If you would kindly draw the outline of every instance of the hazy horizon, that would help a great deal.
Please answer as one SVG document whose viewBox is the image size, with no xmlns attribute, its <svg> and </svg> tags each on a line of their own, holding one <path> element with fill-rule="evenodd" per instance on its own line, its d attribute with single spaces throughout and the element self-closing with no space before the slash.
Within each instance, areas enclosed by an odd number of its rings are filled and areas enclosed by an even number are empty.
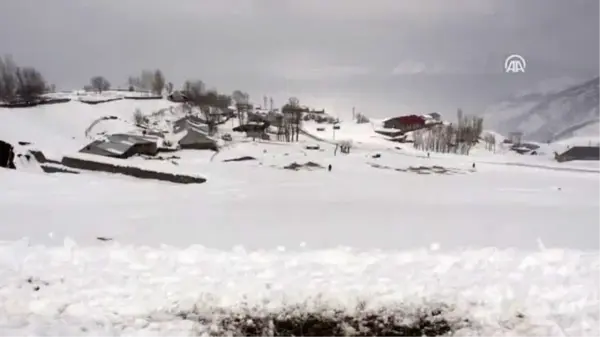
<svg viewBox="0 0 600 337">
<path fill-rule="evenodd" d="M 541 83 L 558 79 L 591 79 L 599 74 L 599 4 L 597 0 L 452 0 L 380 0 L 372 2 L 354 0 L 302 1 L 271 0 L 176 1 L 138 0 L 86 2 L 71 0 L 35 1 L 4 0 L 0 2 L 0 54 L 11 54 L 17 63 L 37 67 L 49 81 L 61 89 L 82 88 L 94 75 L 103 75 L 115 86 L 126 86 L 127 77 L 140 74 L 141 70 L 159 68 L 178 88 L 187 79 L 201 79 L 209 87 L 228 93 L 238 89 L 248 92 L 254 102 L 261 103 L 263 94 L 274 97 L 276 105 L 281 105 L 290 96 L 296 96 L 303 103 L 341 115 L 348 114 L 352 106 L 370 116 L 377 117 L 404 112 L 432 112 L 453 113 L 459 106 L 466 112 L 477 113 L 493 102 L 516 92 L 530 89 Z M 505 58 L 511 54 L 520 54 L 528 60 L 525 74 L 506 74 L 503 67 Z"/>
</svg>

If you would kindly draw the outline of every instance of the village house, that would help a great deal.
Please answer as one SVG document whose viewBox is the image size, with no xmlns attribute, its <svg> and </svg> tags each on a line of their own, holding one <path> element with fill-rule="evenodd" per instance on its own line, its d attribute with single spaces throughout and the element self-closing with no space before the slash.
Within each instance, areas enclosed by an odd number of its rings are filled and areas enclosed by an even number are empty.
<svg viewBox="0 0 600 337">
<path fill-rule="evenodd" d="M 600 147 L 596 146 L 573 146 L 563 153 L 561 154 L 555 154 L 555 158 L 558 162 L 562 162 L 576 160 L 596 160 L 596 161 L 600 160 Z"/>
<path fill-rule="evenodd" d="M 425 117 L 416 115 L 407 115 L 405 116 L 394 117 L 384 121 L 383 124 L 384 128 L 389 129 L 396 129 L 405 132 L 412 131 L 420 129 L 425 128 L 427 123 L 427 119 Z"/>
</svg>

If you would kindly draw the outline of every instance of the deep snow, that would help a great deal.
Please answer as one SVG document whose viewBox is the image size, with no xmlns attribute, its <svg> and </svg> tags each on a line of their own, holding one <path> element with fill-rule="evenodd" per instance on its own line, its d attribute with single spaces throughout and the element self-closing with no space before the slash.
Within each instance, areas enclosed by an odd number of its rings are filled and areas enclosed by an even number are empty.
<svg viewBox="0 0 600 337">
<path fill-rule="evenodd" d="M 333 145 L 303 136 L 299 144 L 237 142 L 216 155 L 200 151 L 181 151 L 177 166 L 132 157 L 134 164 L 189 171 L 205 176 L 209 182 L 195 186 L 182 186 L 99 173 L 44 175 L 34 169 L 12 171 L 0 170 L 0 212 L 2 219 L 0 238 L 0 310 L 0 335 L 125 334 L 189 335 L 202 329 L 174 315 L 178 311 L 238 307 L 243 303 L 272 309 L 291 303 L 312 303 L 320 296 L 322 302 L 350 308 L 364 298 L 376 306 L 399 302 L 415 307 L 438 301 L 454 306 L 457 314 L 471 318 L 476 324 L 462 333 L 484 335 L 599 335 L 599 179 L 597 163 L 555 163 L 548 159 L 487 152 L 477 148 L 471 156 L 432 154 L 430 158 L 406 145 L 390 144 L 372 132 L 373 126 L 344 123 L 335 140 L 353 139 L 352 154 L 333 156 Z M 0 138 L 9 142 L 32 141 L 37 148 L 54 153 L 70 154 L 88 141 L 84 131 L 94 120 L 109 114 L 130 122 L 137 107 L 147 114 L 174 105 L 165 101 L 121 101 L 91 106 L 76 102 L 19 110 L 0 109 Z M 309 161 L 334 168 L 331 173 L 324 169 L 291 171 L 282 166 Z M 451 170 L 451 174 L 417 174 L 408 168 L 435 165 Z M 253 156 L 258 160 L 239 162 L 222 161 L 243 156 Z M 315 142 L 323 151 L 304 149 Z M 114 123 L 116 129 L 132 126 L 126 123 Z M 110 242 L 97 241 L 97 237 L 112 238 Z M 110 122 L 97 128 L 112 128 Z M 306 132 L 315 132 L 309 122 Z"/>
</svg>

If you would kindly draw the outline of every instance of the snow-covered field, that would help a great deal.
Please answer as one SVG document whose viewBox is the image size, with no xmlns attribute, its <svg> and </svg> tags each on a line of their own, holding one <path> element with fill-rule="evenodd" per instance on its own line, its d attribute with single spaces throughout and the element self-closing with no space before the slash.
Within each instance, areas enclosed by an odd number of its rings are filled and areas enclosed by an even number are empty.
<svg viewBox="0 0 600 337">
<path fill-rule="evenodd" d="M 219 310 L 239 312 L 248 309 L 270 312 L 299 304 L 316 312 L 324 306 L 352 311 L 364 304 L 370 308 L 401 307 L 408 311 L 448 305 L 443 317 L 467 319 L 469 323 L 458 325 L 456 334 L 483 335 L 596 335 L 600 334 L 599 183 L 597 164 L 564 163 L 567 170 L 555 170 L 562 165 L 539 157 L 544 165 L 533 166 L 520 156 L 476 153 L 472 156 L 434 155 L 427 157 L 405 145 L 390 144 L 357 126 L 343 123 L 335 139 L 353 139 L 352 154 L 333 156 L 333 145 L 303 136 L 299 144 L 237 142 L 217 154 L 189 150 L 180 152 L 177 169 L 207 177 L 207 183 L 193 186 L 138 180 L 124 176 L 90 173 L 76 175 L 0 170 L 0 213 L 3 219 L 0 236 L 0 335 L 199 335 L 211 328 L 197 317 L 215 319 Z M 0 109 L 0 139 L 11 142 L 30 141 L 44 150 L 68 154 L 86 144 L 84 130 L 96 119 L 109 114 L 129 121 L 137 107 L 147 114 L 173 105 L 167 101 L 119 101 L 91 106 L 76 102 L 26 109 Z M 333 169 L 287 170 L 282 166 L 309 161 Z M 256 160 L 228 162 L 224 160 L 250 155 Z M 307 150 L 305 145 L 319 144 L 321 150 Z M 145 165 L 142 158 L 131 158 L 138 165 Z"/>
</svg>

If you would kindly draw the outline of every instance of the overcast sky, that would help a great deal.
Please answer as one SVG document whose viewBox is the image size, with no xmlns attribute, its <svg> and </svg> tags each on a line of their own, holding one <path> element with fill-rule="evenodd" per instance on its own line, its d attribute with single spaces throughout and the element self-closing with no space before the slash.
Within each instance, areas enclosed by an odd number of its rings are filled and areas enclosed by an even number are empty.
<svg viewBox="0 0 600 337">
<path fill-rule="evenodd" d="M 127 77 L 147 68 L 160 68 L 177 87 L 186 79 L 201 79 L 209 86 L 229 93 L 236 88 L 249 92 L 254 101 L 262 102 L 262 94 L 272 95 L 280 105 L 290 95 L 297 96 L 302 102 L 344 114 L 353 106 L 369 115 L 378 116 L 407 112 L 453 112 L 460 106 L 466 111 L 478 111 L 494 100 L 535 85 L 541 81 L 559 78 L 590 78 L 598 75 L 599 67 L 599 0 L 593 0 L 222 0 L 107 0 L 89 1 L 67 0 L 0 0 L 0 54 L 11 54 L 18 64 L 38 67 L 49 81 L 64 89 L 79 88 L 88 83 L 91 76 L 104 75 L 114 85 L 125 85 Z M 504 59 L 511 54 L 521 54 L 527 61 L 526 74 L 504 74 Z"/>
</svg>

